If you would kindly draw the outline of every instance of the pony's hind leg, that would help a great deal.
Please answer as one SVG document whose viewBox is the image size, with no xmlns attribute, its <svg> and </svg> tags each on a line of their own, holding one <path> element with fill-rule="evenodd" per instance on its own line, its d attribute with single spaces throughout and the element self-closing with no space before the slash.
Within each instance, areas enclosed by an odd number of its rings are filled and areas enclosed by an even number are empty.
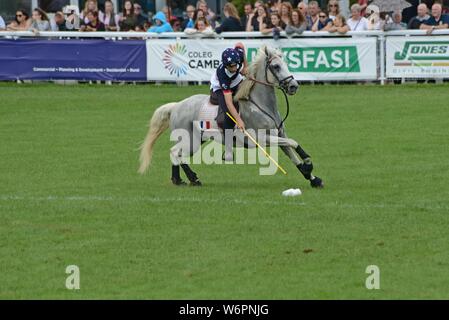
<svg viewBox="0 0 449 320">
<path fill-rule="evenodd" d="M 195 186 L 201 186 L 202 184 L 197 176 L 197 174 L 192 170 L 188 164 L 181 164 L 181 167 L 186 175 L 190 182 L 190 185 Z"/>
<path fill-rule="evenodd" d="M 188 162 L 184 160 L 189 157 L 195 153 L 200 148 L 201 140 L 197 141 L 198 137 L 194 132 L 190 131 L 185 134 L 182 139 L 180 139 L 176 145 L 171 148 L 170 152 L 170 156 L 172 164 L 172 180 L 173 184 L 178 185 L 186 185 L 186 183 L 181 179 L 180 174 L 180 166 L 186 175 L 192 186 L 201 186 L 201 183 L 197 175 L 190 167 L 186 162 Z M 201 139 L 201 134 L 198 138 Z"/>
</svg>

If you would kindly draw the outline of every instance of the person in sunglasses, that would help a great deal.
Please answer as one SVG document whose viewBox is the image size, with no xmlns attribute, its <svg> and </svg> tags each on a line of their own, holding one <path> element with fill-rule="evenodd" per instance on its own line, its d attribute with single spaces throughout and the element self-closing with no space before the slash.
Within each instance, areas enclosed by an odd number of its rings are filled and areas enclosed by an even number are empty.
<svg viewBox="0 0 449 320">
<path fill-rule="evenodd" d="M 223 128 L 226 133 L 226 129 L 234 129 L 235 123 L 225 114 L 228 112 L 232 115 L 237 122 L 237 128 L 244 129 L 245 125 L 238 112 L 239 110 L 238 104 L 233 101 L 233 97 L 237 91 L 239 85 L 243 79 L 242 74 L 246 74 L 247 64 L 245 54 L 245 49 L 242 43 L 237 43 L 235 47 L 225 49 L 222 54 L 222 62 L 213 75 L 211 79 L 211 84 L 210 88 L 211 92 L 211 102 L 219 105 L 219 114 L 224 115 Z M 224 160 L 228 161 L 232 161 L 233 157 L 232 149 L 233 145 L 232 141 L 226 141 L 226 134 L 225 137 L 225 149 Z"/>
<path fill-rule="evenodd" d="M 316 21 L 312 27 L 312 31 L 314 32 L 319 31 L 329 31 L 333 24 L 332 21 L 327 15 L 324 11 L 321 11 L 318 16 L 318 20 Z"/>
<path fill-rule="evenodd" d="M 29 19 L 29 15 L 28 14 L 25 10 L 20 9 L 16 11 L 15 20 L 10 23 L 7 27 L 8 32 L 9 31 L 26 31 L 30 28 L 31 24 L 31 19 Z"/>
<path fill-rule="evenodd" d="M 331 20 L 334 21 L 335 17 L 340 14 L 340 8 L 338 0 L 330 0 L 327 7 L 329 15 L 328 15 Z"/>
</svg>

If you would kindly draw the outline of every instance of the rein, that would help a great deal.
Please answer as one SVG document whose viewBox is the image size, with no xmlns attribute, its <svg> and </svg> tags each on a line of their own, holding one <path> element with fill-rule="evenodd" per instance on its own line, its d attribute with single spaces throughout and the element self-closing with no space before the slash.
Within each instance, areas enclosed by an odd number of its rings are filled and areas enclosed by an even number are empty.
<svg viewBox="0 0 449 320">
<path fill-rule="evenodd" d="M 260 111 L 266 115 L 271 119 L 272 119 L 276 126 L 278 131 L 280 131 L 289 115 L 289 102 L 288 97 L 284 88 L 283 85 L 287 85 L 294 79 L 292 75 L 281 80 L 277 76 L 271 69 L 271 63 L 274 57 L 270 58 L 271 59 L 266 58 L 265 75 L 265 82 L 256 79 L 252 77 L 248 77 L 249 80 L 254 82 L 260 84 L 270 87 L 280 89 L 284 95 L 285 100 L 287 108 L 286 114 L 278 127 L 276 124 L 275 118 L 263 109 L 249 96 L 249 101 L 255 105 Z M 268 71 L 269 69 L 278 82 L 278 84 L 268 82 Z"/>
</svg>

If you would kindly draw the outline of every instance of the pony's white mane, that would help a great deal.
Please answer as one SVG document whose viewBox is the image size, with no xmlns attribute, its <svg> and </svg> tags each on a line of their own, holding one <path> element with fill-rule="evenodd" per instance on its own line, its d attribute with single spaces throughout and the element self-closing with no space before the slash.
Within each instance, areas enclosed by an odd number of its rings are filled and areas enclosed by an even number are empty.
<svg viewBox="0 0 449 320">
<path fill-rule="evenodd" d="M 249 80 L 256 78 L 257 71 L 258 71 L 261 65 L 265 63 L 267 57 L 266 53 L 268 53 L 268 57 L 275 55 L 282 57 L 282 53 L 278 50 L 269 47 L 265 45 L 259 48 L 258 52 L 254 60 L 250 65 L 248 69 L 248 73 L 245 80 L 241 84 L 234 98 L 235 101 L 242 100 L 248 100 L 251 90 L 256 82 Z"/>
</svg>

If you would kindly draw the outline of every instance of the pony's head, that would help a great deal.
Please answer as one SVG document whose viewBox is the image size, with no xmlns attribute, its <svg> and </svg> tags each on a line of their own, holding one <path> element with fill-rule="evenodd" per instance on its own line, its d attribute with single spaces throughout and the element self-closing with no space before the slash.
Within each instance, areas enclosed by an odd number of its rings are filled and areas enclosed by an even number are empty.
<svg viewBox="0 0 449 320">
<path fill-rule="evenodd" d="M 299 87 L 298 82 L 294 79 L 293 75 L 289 72 L 287 64 L 283 61 L 283 55 L 281 51 L 264 45 L 259 50 L 255 58 L 251 63 L 249 67 L 249 73 L 246 80 L 241 84 L 237 93 L 234 99 L 237 100 L 241 99 L 246 100 L 249 96 L 252 89 L 255 83 L 254 79 L 266 84 L 274 86 L 279 85 L 288 95 L 294 95 L 297 91 Z"/>
<path fill-rule="evenodd" d="M 298 83 L 288 69 L 288 67 L 283 58 L 283 55 L 281 51 L 267 46 L 262 46 L 259 50 L 259 52 L 255 60 L 259 62 L 259 65 L 263 65 L 265 81 L 269 83 L 278 84 L 286 93 L 290 95 L 294 95 L 297 91 L 299 87 Z"/>
</svg>

